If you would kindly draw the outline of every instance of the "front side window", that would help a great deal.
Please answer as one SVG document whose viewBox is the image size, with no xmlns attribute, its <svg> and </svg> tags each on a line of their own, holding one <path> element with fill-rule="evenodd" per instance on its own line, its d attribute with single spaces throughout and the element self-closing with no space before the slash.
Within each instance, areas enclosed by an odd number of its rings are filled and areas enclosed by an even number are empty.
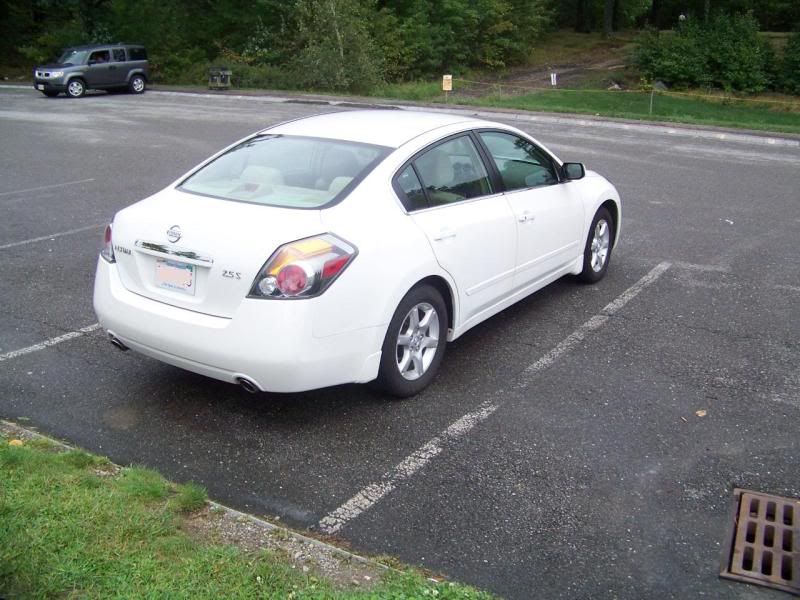
<svg viewBox="0 0 800 600">
<path fill-rule="evenodd" d="M 559 183 L 552 163 L 543 151 L 527 140 L 513 134 L 498 132 L 480 132 L 480 137 L 487 148 L 499 172 L 505 187 L 509 191 Z"/>
<path fill-rule="evenodd" d="M 463 135 L 434 147 L 414 160 L 414 165 L 428 196 L 431 206 L 447 204 L 492 193 L 491 185 L 485 168 L 470 137 Z"/>
<path fill-rule="evenodd" d="M 89 57 L 89 64 L 93 63 L 97 64 L 110 62 L 110 52 L 107 50 L 103 50 L 97 51 L 91 53 Z"/>
<path fill-rule="evenodd" d="M 391 150 L 384 147 L 338 140 L 265 134 L 254 137 L 236 146 L 183 181 L 178 188 L 185 191 L 223 199 L 290 208 L 321 208 L 349 190 L 375 167 Z"/>
</svg>

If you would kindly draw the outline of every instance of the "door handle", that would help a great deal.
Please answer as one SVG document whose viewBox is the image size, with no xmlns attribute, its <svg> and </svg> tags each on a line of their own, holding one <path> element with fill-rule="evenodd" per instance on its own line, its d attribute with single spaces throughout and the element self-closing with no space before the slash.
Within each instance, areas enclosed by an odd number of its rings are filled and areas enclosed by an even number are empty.
<svg viewBox="0 0 800 600">
<path fill-rule="evenodd" d="M 443 241 L 449 239 L 456 238 L 456 232 L 448 228 L 442 228 L 439 232 L 433 239 L 435 241 Z"/>
<path fill-rule="evenodd" d="M 526 210 L 518 216 L 518 222 L 523 223 L 533 222 L 535 220 L 535 216 L 531 214 L 531 212 Z"/>
</svg>

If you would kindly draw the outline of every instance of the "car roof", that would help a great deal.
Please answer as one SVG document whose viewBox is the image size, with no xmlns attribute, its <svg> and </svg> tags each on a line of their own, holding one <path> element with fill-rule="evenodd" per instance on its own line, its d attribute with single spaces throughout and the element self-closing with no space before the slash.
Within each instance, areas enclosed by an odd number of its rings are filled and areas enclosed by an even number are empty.
<svg viewBox="0 0 800 600">
<path fill-rule="evenodd" d="M 73 50 L 81 51 L 84 50 L 90 50 L 102 48 L 117 47 L 143 47 L 142 44 L 131 43 L 117 42 L 118 43 L 96 44 L 73 46 L 65 47 L 62 51 Z"/>
<path fill-rule="evenodd" d="M 472 124 L 476 126 L 485 126 L 489 123 L 474 118 L 443 113 L 390 109 L 374 109 L 330 113 L 294 120 L 263 131 L 276 134 L 315 137 L 350 141 L 391 147 L 396 148 L 421 135 L 436 129 L 458 124 Z"/>
</svg>

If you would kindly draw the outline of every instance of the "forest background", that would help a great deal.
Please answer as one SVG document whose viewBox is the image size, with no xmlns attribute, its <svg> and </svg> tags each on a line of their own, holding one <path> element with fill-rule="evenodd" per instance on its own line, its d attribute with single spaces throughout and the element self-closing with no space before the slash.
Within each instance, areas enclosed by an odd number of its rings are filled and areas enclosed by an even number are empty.
<svg viewBox="0 0 800 600">
<path fill-rule="evenodd" d="M 645 83 L 660 80 L 677 89 L 697 87 L 754 93 L 768 90 L 800 95 L 800 0 L 106 0 L 6 0 L 0 4 L 0 67 L 26 69 L 55 57 L 63 47 L 85 43 L 122 41 L 143 43 L 148 47 L 154 79 L 162 83 L 202 83 L 209 67 L 220 63 L 234 70 L 234 83 L 242 87 L 371 93 L 389 84 L 437 79 L 446 72 L 459 76 L 477 73 L 485 77 L 527 64 L 535 50 L 546 44 L 549 55 L 558 57 L 557 39 L 551 32 L 569 30 L 582 34 L 598 32 L 611 39 L 620 31 L 636 33 L 627 61 Z M 765 30 L 783 35 L 764 35 Z"/>
</svg>

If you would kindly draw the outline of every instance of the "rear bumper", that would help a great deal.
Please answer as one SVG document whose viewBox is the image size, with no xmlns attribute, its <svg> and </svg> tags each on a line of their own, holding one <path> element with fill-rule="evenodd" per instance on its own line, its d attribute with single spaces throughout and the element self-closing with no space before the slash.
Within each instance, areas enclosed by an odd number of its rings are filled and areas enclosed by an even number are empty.
<svg viewBox="0 0 800 600">
<path fill-rule="evenodd" d="M 300 301 L 279 301 L 244 299 L 232 318 L 215 317 L 164 304 L 128 291 L 122 284 L 115 266 L 100 258 L 98 262 L 94 293 L 94 307 L 101 326 L 131 349 L 166 363 L 213 378 L 234 383 L 240 378 L 247 378 L 263 391 L 278 392 L 297 392 L 345 383 L 370 381 L 377 376 L 383 333 L 382 328 L 375 327 L 360 329 L 322 338 L 313 337 L 312 326 L 314 306 L 325 297 Z"/>
</svg>

